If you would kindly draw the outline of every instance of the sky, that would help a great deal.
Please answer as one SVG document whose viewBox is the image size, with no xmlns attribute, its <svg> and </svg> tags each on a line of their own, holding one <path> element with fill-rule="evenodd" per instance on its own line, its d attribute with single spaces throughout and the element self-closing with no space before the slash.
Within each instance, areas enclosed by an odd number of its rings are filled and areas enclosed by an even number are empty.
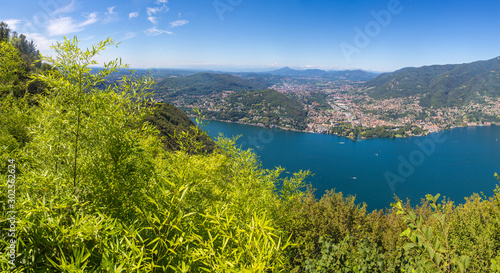
<svg viewBox="0 0 500 273">
<path fill-rule="evenodd" d="M 121 44 L 117 48 L 106 49 L 99 58 L 102 63 L 119 57 L 133 68 L 176 68 L 230 71 L 268 71 L 287 66 L 298 69 L 312 68 L 329 70 L 358 69 L 381 72 L 388 72 L 403 68 L 437 64 L 453 64 L 492 59 L 500 55 L 500 0 L 453 0 L 284 0 L 64 0 L 18 0 L 3 2 L 0 11 L 0 20 L 8 23 L 10 28 L 34 41 L 43 55 L 53 55 L 50 45 L 67 38 L 79 37 L 81 47 L 88 47 L 110 37 Z"/>
</svg>

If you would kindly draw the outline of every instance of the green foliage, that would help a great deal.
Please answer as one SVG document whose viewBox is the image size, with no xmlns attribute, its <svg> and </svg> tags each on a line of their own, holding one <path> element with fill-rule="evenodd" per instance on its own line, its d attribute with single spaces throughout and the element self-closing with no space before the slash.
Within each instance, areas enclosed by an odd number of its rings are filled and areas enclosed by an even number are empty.
<svg viewBox="0 0 500 273">
<path fill-rule="evenodd" d="M 125 77 L 119 85 L 102 90 L 97 87 L 107 75 L 118 69 L 120 61 L 116 60 L 105 64 L 105 69 L 93 74 L 89 66 L 97 64 L 93 58 L 102 50 L 113 43 L 111 39 L 101 42 L 97 47 L 83 51 L 79 48 L 76 38 L 56 45 L 54 49 L 60 55 L 57 59 L 47 58 L 44 59 L 58 69 L 45 74 L 36 75 L 36 78 L 46 83 L 52 89 L 49 94 L 40 98 L 34 122 L 39 126 L 30 128 L 34 140 L 27 148 L 34 161 L 29 163 L 34 173 L 39 168 L 50 170 L 51 174 L 60 175 L 58 186 L 71 187 L 74 193 L 86 200 L 96 200 L 114 211 L 126 214 L 133 210 L 130 203 L 139 196 L 140 189 L 148 181 L 143 178 L 150 175 L 152 170 L 151 156 L 155 153 L 152 149 L 144 150 L 143 145 L 156 146 L 151 126 L 139 124 L 150 112 L 147 106 L 146 94 L 142 92 L 152 84 L 149 78 L 134 81 Z M 60 184 L 70 180 L 72 184 Z"/>
<path fill-rule="evenodd" d="M 0 96 L 4 96 L 8 93 L 19 98 L 28 95 L 42 93 L 45 91 L 46 87 L 38 81 L 30 79 L 30 74 L 39 71 L 44 71 L 51 68 L 49 65 L 41 62 L 40 58 L 40 54 L 33 41 L 29 41 L 25 35 L 21 34 L 19 35 L 15 32 L 11 35 L 10 31 L 5 23 L 1 21 L 0 26 Z"/>
<path fill-rule="evenodd" d="M 263 89 L 268 86 L 267 82 L 261 80 L 249 79 L 244 79 L 239 77 L 226 74 L 202 73 L 198 73 L 183 78 L 175 77 L 168 78 L 158 82 L 154 87 L 158 96 L 162 96 L 168 94 L 167 97 L 170 98 L 180 96 L 196 96 L 209 95 L 213 93 L 217 93 L 230 90 L 231 91 L 256 90 Z"/>
<path fill-rule="evenodd" d="M 456 250 L 450 247 L 449 236 L 449 231 L 450 227 L 446 214 L 443 210 L 442 204 L 438 204 L 437 201 L 440 195 L 438 193 L 436 196 L 426 195 L 426 197 L 434 211 L 432 215 L 438 223 L 438 228 L 435 232 L 431 226 L 426 226 L 423 222 L 422 216 L 418 216 L 412 211 L 405 210 L 400 202 L 394 205 L 398 210 L 398 214 L 402 215 L 409 228 L 400 234 L 411 241 L 403 247 L 408 250 L 414 249 L 419 252 L 421 259 L 420 263 L 426 272 L 451 272 L 457 270 L 460 272 L 465 272 L 469 265 L 470 257 L 456 253 Z"/>
<path fill-rule="evenodd" d="M 490 96 L 500 96 L 500 58 L 495 58 L 490 60 L 458 65 L 441 65 L 427 66 L 416 68 L 406 68 L 390 73 L 383 74 L 376 78 L 365 83 L 370 96 L 377 99 L 382 98 L 405 97 L 418 95 L 422 96 L 420 104 L 425 107 L 433 107 L 437 108 L 444 107 L 461 106 L 474 99 L 477 93 Z"/>
<path fill-rule="evenodd" d="M 304 100 L 306 104 L 310 104 L 316 108 L 322 110 L 330 110 L 331 108 L 326 99 L 328 96 L 328 94 L 321 92 L 310 92 L 309 96 L 304 96 Z"/>
<path fill-rule="evenodd" d="M 198 150 L 209 153 L 215 150 L 215 143 L 205 134 L 204 136 L 196 125 L 184 112 L 172 105 L 167 103 L 157 103 L 152 116 L 147 117 L 147 120 L 159 130 L 164 146 L 165 150 L 173 151 L 181 149 L 181 146 L 187 143 L 200 143 L 204 146 Z M 185 141 L 185 138 L 194 137 L 197 141 Z"/>
<path fill-rule="evenodd" d="M 8 40 L 10 36 L 10 30 L 5 22 L 0 22 L 0 43 Z"/>
<path fill-rule="evenodd" d="M 321 244 L 321 252 L 318 259 L 310 259 L 305 262 L 305 272 L 385 272 L 385 266 L 386 262 L 383 254 L 378 252 L 376 244 L 374 244 L 368 239 L 363 239 L 356 248 L 350 236 L 346 236 L 340 243 L 336 244 L 332 243 L 331 240 L 320 237 L 318 242 Z"/>
<path fill-rule="evenodd" d="M 3 96 L 9 93 L 12 94 L 19 94 L 23 88 L 21 80 L 24 76 L 25 71 L 22 60 L 19 55 L 18 50 L 10 42 L 6 41 L 2 41 L 0 44 L 0 96 Z"/>
<path fill-rule="evenodd" d="M 260 122 L 266 126 L 273 125 L 289 125 L 293 128 L 301 130 L 307 128 L 307 112 L 301 102 L 284 94 L 271 89 L 256 91 L 243 91 L 232 94 L 226 99 L 228 111 L 214 112 L 208 112 L 206 116 L 222 120 L 237 121 L 243 118 L 251 119 L 254 116 L 261 116 Z"/>
<path fill-rule="evenodd" d="M 18 37 L 16 33 L 11 39 L 12 42 L 20 54 L 20 56 L 23 61 L 25 68 L 27 72 L 32 72 L 37 70 L 35 69 L 40 69 L 42 66 L 42 62 L 40 62 L 40 52 L 36 48 L 36 46 L 33 41 L 29 41 L 25 35 L 21 33 Z"/>
<path fill-rule="evenodd" d="M 344 136 L 356 140 L 359 138 L 367 139 L 372 138 L 385 138 L 408 137 L 411 135 L 420 135 L 424 133 L 422 129 L 417 126 L 407 125 L 401 127 L 387 126 L 378 126 L 374 128 L 365 127 L 361 126 L 352 126 L 352 123 L 344 123 L 338 124 L 329 131 L 334 134 Z"/>
<path fill-rule="evenodd" d="M 329 191 L 318 201 L 315 198 L 310 190 L 306 195 L 300 198 L 295 198 L 284 204 L 279 208 L 280 226 L 292 236 L 292 241 L 294 244 L 290 250 L 290 269 L 303 270 L 305 261 L 315 259 L 321 248 L 320 237 L 328 237 L 331 242 L 336 244 L 342 241 L 347 235 L 357 239 L 366 229 L 367 219 L 365 206 L 356 205 L 353 197 L 344 198 L 342 194 Z"/>
<path fill-rule="evenodd" d="M 470 258 L 470 271 L 476 272 L 489 267 L 491 260 L 495 258 L 498 253 L 498 246 L 500 242 L 499 231 L 500 221 L 499 217 L 500 213 L 499 207 L 495 205 L 494 199 L 485 200 L 475 193 L 472 197 L 466 199 L 466 203 L 459 205 L 448 220 L 450 223 L 450 230 L 449 234 L 450 240 L 450 244 L 455 246 L 457 252 L 462 253 L 466 253 Z"/>
<path fill-rule="evenodd" d="M 274 219 L 273 210 L 281 201 L 275 190 L 281 172 L 262 170 L 253 152 L 236 149 L 234 139 L 219 138 L 220 149 L 210 155 L 196 152 L 202 145 L 198 137 L 205 134 L 198 130 L 193 138 L 189 133 L 180 134 L 181 148 L 178 152 L 168 152 L 161 148 L 158 131 L 145 119 L 154 113 L 145 91 L 151 84 L 150 78 L 134 79 L 126 77 L 117 85 L 100 88 L 104 77 L 119 67 L 119 60 L 106 64 L 104 69 L 94 74 L 88 66 L 96 64 L 92 58 L 113 41 L 107 40 L 90 50 L 80 50 L 76 38 L 56 45 L 54 49 L 61 55 L 56 59 L 46 58 L 57 69 L 35 76 L 50 87 L 47 94 L 37 97 L 37 105 L 22 104 L 21 100 L 11 97 L 2 98 L 2 104 L 15 107 L 7 112 L 8 119 L 2 121 L 2 138 L 8 138 L 12 145 L 2 145 L 8 156 L 16 157 L 18 170 L 16 203 L 19 209 L 18 218 L 17 268 L 25 272 L 161 272 L 246 272 L 281 271 L 286 260 L 284 250 L 288 247 L 287 238 Z M 2 195 L 1 226 L 5 229 L 8 225 L 6 196 Z M 5 233 L 1 233 L 0 251 L 4 252 L 9 239 Z M 8 268 L 6 256 L 2 256 L 0 267 Z M 16 129 L 22 129 L 29 133 L 17 133 Z M 6 185 L 1 185 L 2 192 L 7 192 Z"/>
</svg>

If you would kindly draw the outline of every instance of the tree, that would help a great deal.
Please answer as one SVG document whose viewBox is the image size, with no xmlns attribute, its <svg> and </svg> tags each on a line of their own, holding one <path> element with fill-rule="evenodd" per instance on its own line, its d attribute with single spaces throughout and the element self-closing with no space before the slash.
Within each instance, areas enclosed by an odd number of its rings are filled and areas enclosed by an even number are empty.
<svg viewBox="0 0 500 273">
<path fill-rule="evenodd" d="M 7 24 L 3 22 L 0 22 L 0 42 L 7 41 L 9 40 L 10 34 L 10 29 L 9 29 Z"/>
<path fill-rule="evenodd" d="M 0 96 L 4 95 L 7 93 L 9 93 L 17 95 L 24 89 L 22 85 L 21 78 L 27 77 L 24 68 L 23 63 L 16 48 L 8 41 L 1 41 L 0 44 Z"/>
<path fill-rule="evenodd" d="M 20 34 L 18 37 L 16 33 L 11 39 L 12 43 L 18 49 L 21 58 L 25 64 L 25 68 L 27 72 L 31 72 L 37 69 L 40 69 L 42 65 L 42 62 L 40 62 L 40 52 L 36 48 L 36 46 L 33 41 L 28 40 L 24 34 Z"/>
<path fill-rule="evenodd" d="M 49 172 L 62 175 L 59 179 L 70 192 L 85 200 L 98 200 L 110 210 L 124 215 L 132 209 L 131 204 L 126 201 L 132 201 L 131 195 L 138 193 L 147 181 L 138 177 L 152 171 L 140 168 L 151 168 L 150 149 L 145 150 L 137 143 L 138 138 L 151 143 L 156 137 L 151 126 L 142 125 L 145 117 L 151 114 L 149 95 L 145 91 L 154 83 L 148 76 L 140 79 L 123 77 L 118 84 L 107 86 L 103 91 L 101 85 L 107 76 L 125 66 L 121 65 L 121 60 L 117 59 L 104 64 L 104 68 L 95 74 L 89 66 L 98 64 L 94 58 L 99 52 L 112 45 L 117 45 L 112 39 L 108 39 L 89 49 L 83 50 L 78 47 L 79 42 L 76 37 L 57 44 L 52 48 L 58 53 L 58 58 L 46 57 L 42 59 L 56 68 L 43 74 L 38 74 L 34 78 L 45 83 L 51 91 L 40 99 L 39 113 L 34 121 L 45 126 L 32 128 L 32 132 L 35 137 L 31 148 L 42 168 L 52 170 Z M 143 161 L 147 166 L 138 163 Z"/>
</svg>

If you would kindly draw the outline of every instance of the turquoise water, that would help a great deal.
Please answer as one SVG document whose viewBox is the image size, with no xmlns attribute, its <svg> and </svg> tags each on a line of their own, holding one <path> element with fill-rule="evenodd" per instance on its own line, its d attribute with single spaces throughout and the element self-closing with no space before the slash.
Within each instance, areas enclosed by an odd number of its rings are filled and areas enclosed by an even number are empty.
<svg viewBox="0 0 500 273">
<path fill-rule="evenodd" d="M 349 195 L 355 195 L 357 201 L 367 203 L 369 210 L 387 208 L 394 200 L 394 194 L 403 200 L 409 198 L 413 205 L 426 195 L 439 193 L 457 203 L 463 203 L 465 197 L 482 192 L 487 196 L 492 196 L 497 182 L 494 176 L 495 171 L 500 173 L 500 126 L 459 128 L 422 137 L 415 137 L 403 139 L 377 139 L 354 141 L 337 136 L 286 131 L 278 129 L 269 129 L 239 124 L 210 121 L 205 128 L 211 136 L 217 136 L 220 132 L 227 136 L 243 135 L 237 143 L 245 149 L 252 148 L 259 157 L 264 168 L 284 167 L 288 171 L 309 170 L 315 175 L 307 180 L 317 189 L 316 194 L 319 198 L 326 190 L 333 189 Z"/>
</svg>

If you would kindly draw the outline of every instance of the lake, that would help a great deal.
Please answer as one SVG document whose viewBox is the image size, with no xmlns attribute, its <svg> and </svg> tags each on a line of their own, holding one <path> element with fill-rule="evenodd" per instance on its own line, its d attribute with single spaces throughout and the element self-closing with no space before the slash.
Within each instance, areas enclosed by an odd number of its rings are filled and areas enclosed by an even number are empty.
<svg viewBox="0 0 500 273">
<path fill-rule="evenodd" d="M 210 121 L 205 128 L 211 137 L 216 137 L 220 132 L 229 137 L 241 135 L 237 143 L 244 149 L 252 148 L 260 158 L 264 169 L 282 165 L 290 173 L 300 170 L 309 170 L 315 175 L 306 179 L 316 190 L 316 196 L 321 197 L 326 190 L 334 189 L 348 195 L 355 195 L 358 203 L 365 202 L 370 210 L 390 207 L 395 195 L 404 200 L 409 197 L 413 206 L 428 194 L 435 194 L 439 193 L 457 203 L 463 203 L 465 197 L 482 192 L 488 197 L 493 195 L 497 182 L 494 176 L 495 171 L 500 173 L 500 126 L 458 128 L 421 137 L 390 139 L 374 139 L 353 141 L 347 138 L 330 135 L 296 132 L 277 129 L 271 129 L 232 123 Z"/>
</svg>

